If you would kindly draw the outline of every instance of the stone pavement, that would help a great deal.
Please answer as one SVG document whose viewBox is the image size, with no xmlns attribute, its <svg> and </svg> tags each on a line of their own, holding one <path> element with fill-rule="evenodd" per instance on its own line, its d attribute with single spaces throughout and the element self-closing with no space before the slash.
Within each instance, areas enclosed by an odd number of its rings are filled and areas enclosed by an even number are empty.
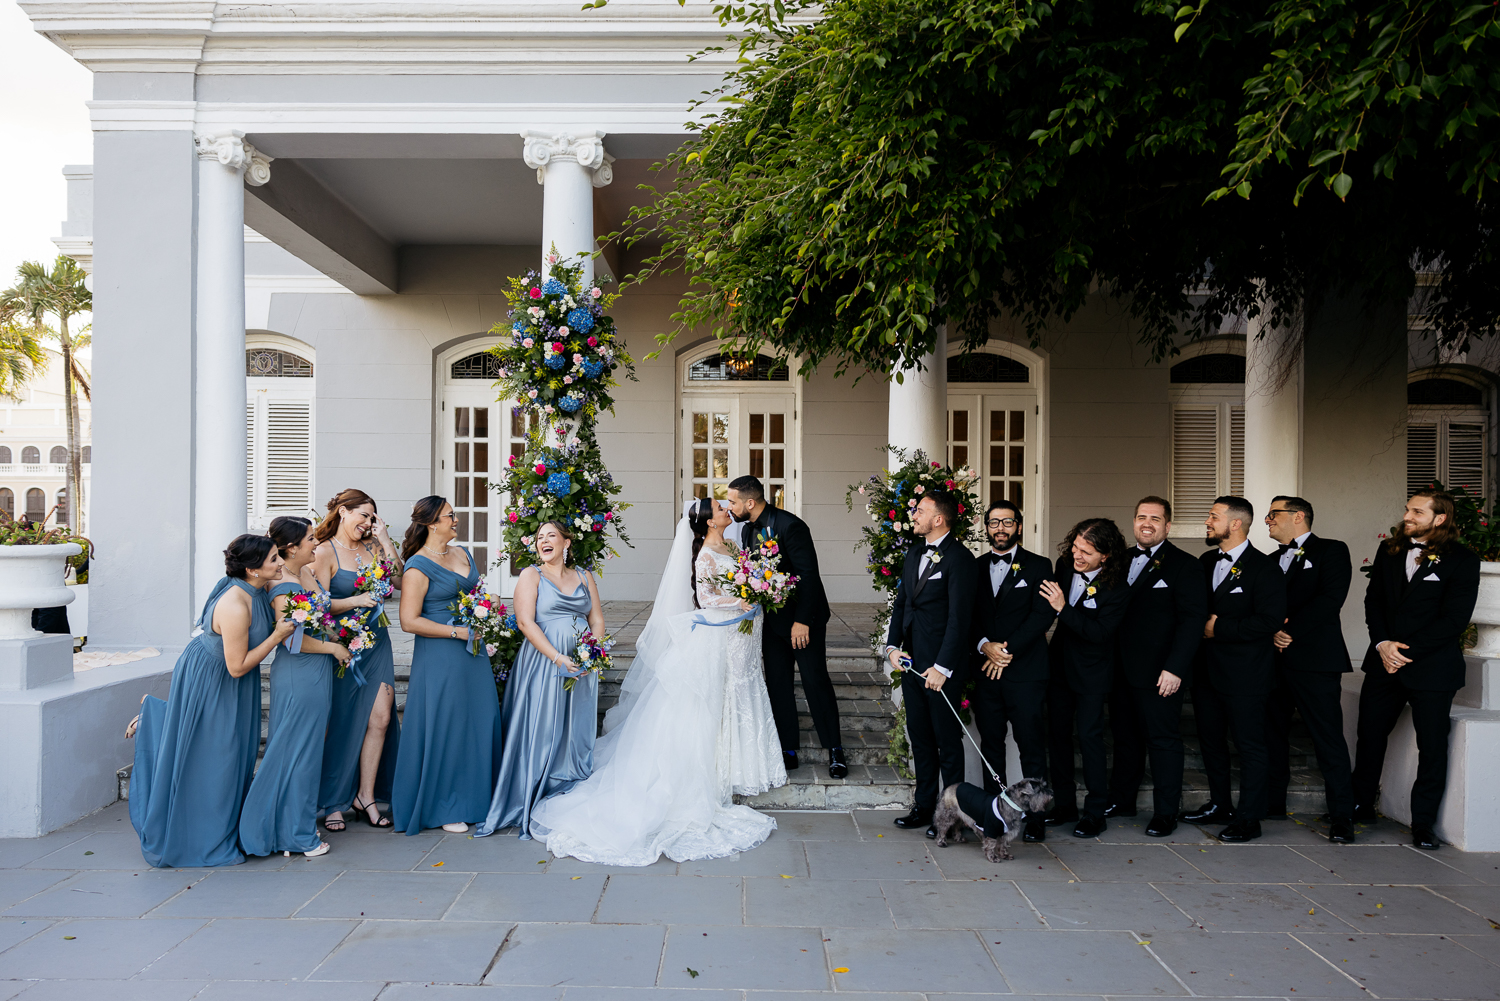
<svg viewBox="0 0 1500 1001">
<path fill-rule="evenodd" d="M 892 812 L 777 813 L 780 829 L 765 846 L 732 859 L 631 870 L 551 859 L 539 845 L 505 835 L 479 840 L 432 831 L 411 838 L 352 826 L 322 859 L 272 857 L 225 870 L 152 870 L 145 867 L 122 802 L 43 839 L 0 841 L 0 1000 L 46 1001 L 83 996 L 113 1001 L 253 998 L 332 1001 L 814 1001 L 821 995 L 873 1001 L 979 1001 L 978 995 L 1094 997 L 1110 995 L 1318 998 L 1500 998 L 1500 861 L 1500 857 L 1412 850 L 1391 821 L 1365 831 L 1355 847 L 1331 847 L 1312 825 L 1291 820 L 1268 821 L 1266 838 L 1252 845 L 1221 846 L 1189 827 L 1167 844 L 1144 838 L 1139 821 L 1118 823 L 1097 840 L 1056 835 L 1044 845 L 1017 845 L 1015 862 L 987 864 L 975 843 L 941 848 L 891 825 Z"/>
</svg>

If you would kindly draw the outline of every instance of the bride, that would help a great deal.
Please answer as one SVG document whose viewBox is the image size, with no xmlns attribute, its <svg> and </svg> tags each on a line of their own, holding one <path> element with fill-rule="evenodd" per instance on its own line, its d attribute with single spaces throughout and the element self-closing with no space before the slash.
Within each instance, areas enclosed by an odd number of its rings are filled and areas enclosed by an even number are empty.
<svg viewBox="0 0 1500 1001">
<path fill-rule="evenodd" d="M 718 589 L 715 576 L 734 564 L 722 533 L 732 520 L 723 505 L 701 498 L 686 504 L 648 622 L 637 643 L 637 656 L 623 684 L 619 703 L 607 713 L 589 779 L 542 803 L 532 814 L 530 832 L 557 856 L 613 865 L 646 866 L 664 854 L 676 862 L 723 857 L 759 846 L 777 826 L 775 820 L 750 808 L 733 804 L 733 794 L 754 795 L 787 782 L 763 674 L 761 651 L 762 615 Z M 754 623 L 749 636 L 736 627 L 745 619 Z"/>
</svg>

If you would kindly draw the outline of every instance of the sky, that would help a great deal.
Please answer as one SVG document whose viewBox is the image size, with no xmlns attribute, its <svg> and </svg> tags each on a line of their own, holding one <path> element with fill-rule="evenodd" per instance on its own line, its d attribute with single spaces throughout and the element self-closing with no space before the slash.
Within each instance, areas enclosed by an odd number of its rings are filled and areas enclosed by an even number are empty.
<svg viewBox="0 0 1500 1001">
<path fill-rule="evenodd" d="M 11 0 L 0 0 L 0 134 L 7 154 L 0 156 L 0 289 L 13 284 L 16 268 L 24 259 L 52 263 L 58 252 L 51 238 L 60 234 L 66 214 L 66 185 L 61 172 L 63 165 L 92 163 L 92 136 L 86 103 L 91 93 L 91 74 L 48 39 L 36 33 L 24 12 Z"/>
</svg>

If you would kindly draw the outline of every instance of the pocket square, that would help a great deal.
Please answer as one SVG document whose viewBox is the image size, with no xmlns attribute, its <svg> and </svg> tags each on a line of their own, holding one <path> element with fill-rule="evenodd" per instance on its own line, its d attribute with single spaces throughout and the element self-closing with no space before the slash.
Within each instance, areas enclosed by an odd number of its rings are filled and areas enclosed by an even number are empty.
<svg viewBox="0 0 1500 1001">
<path fill-rule="evenodd" d="M 933 573 L 927 580 L 935 580 L 943 578 L 942 572 Z"/>
<path fill-rule="evenodd" d="M 1014 586 L 1016 588 L 1021 588 L 1027 586 L 1027 582 L 1024 580 L 1018 580 Z"/>
<path fill-rule="evenodd" d="M 1169 586 L 1165 580 L 1159 580 L 1153 585 L 1153 589 L 1160 588 L 1168 588 Z"/>
<path fill-rule="evenodd" d="M 1424 578 L 1424 580 L 1434 582 L 1440 582 L 1440 578 L 1434 574 Z"/>
<path fill-rule="evenodd" d="M 1097 602 L 1091 598 L 1082 602 L 1082 607 L 1093 609 L 1097 609 Z"/>
<path fill-rule="evenodd" d="M 1229 593 L 1233 594 L 1238 593 L 1243 593 L 1243 587 L 1235 587 Z"/>
<path fill-rule="evenodd" d="M 1304 559 L 1303 564 L 1302 564 L 1304 568 L 1310 568 L 1314 565 L 1308 560 Z"/>
</svg>

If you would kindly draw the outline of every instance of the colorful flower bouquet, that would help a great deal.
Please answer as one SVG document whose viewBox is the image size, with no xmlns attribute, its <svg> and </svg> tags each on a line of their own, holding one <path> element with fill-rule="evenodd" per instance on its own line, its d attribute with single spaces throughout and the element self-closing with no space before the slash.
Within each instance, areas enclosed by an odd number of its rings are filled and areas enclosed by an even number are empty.
<svg viewBox="0 0 1500 1001">
<path fill-rule="evenodd" d="M 369 616 L 352 613 L 337 618 L 331 614 L 327 614 L 319 638 L 342 645 L 350 651 L 351 657 L 347 664 L 337 664 L 336 677 L 342 678 L 346 668 L 354 666 L 363 654 L 375 647 L 380 640 L 369 624 Z M 363 686 L 363 676 L 356 670 L 356 680 Z"/>
<path fill-rule="evenodd" d="M 370 593 L 374 595 L 378 602 L 379 613 L 375 624 L 381 627 L 389 627 L 391 623 L 383 605 L 384 601 L 393 594 L 394 589 L 395 563 L 391 560 L 382 558 L 369 565 L 358 567 L 354 594 Z"/>
<path fill-rule="evenodd" d="M 286 595 L 286 605 L 281 617 L 285 620 L 292 622 L 298 629 L 282 643 L 292 653 L 300 652 L 302 636 L 310 632 L 317 638 L 325 628 L 330 617 L 330 598 L 320 590 L 314 591 L 300 590 Z"/>
<path fill-rule="evenodd" d="M 754 556 L 745 550 L 732 550 L 736 565 L 720 573 L 717 580 L 722 590 L 768 613 L 778 610 L 791 598 L 798 582 L 798 577 L 779 571 L 780 554 L 778 541 L 772 538 L 762 541 L 760 549 Z M 740 632 L 748 634 L 753 633 L 753 619 L 747 617 L 737 626 Z"/>
<path fill-rule="evenodd" d="M 578 634 L 575 650 L 572 655 L 579 673 L 563 676 L 563 686 L 565 691 L 571 691 L 576 683 L 591 673 L 597 676 L 612 667 L 610 652 L 615 642 L 610 634 L 596 638 L 588 628 Z"/>
<path fill-rule="evenodd" d="M 505 608 L 498 596 L 487 591 L 483 579 L 471 590 L 460 594 L 448 607 L 453 616 L 448 624 L 463 626 L 469 630 L 468 648 L 470 653 L 476 655 L 483 649 L 487 650 L 489 643 L 487 634 L 497 619 L 504 616 Z"/>
<path fill-rule="evenodd" d="M 622 367 L 633 380 L 633 361 L 619 341 L 613 320 L 605 312 L 618 296 L 604 293 L 598 283 L 583 287 L 581 264 L 563 264 L 555 246 L 547 256 L 548 278 L 535 271 L 510 280 L 507 296 L 511 305 L 509 320 L 491 331 L 510 338 L 490 350 L 499 362 L 500 399 L 514 399 L 520 406 L 539 410 L 550 417 L 559 413 L 571 416 L 587 430 L 601 410 L 613 411 L 614 403 L 610 389 L 618 384 L 613 374 Z"/>
<path fill-rule="evenodd" d="M 605 468 L 597 445 L 560 427 L 552 429 L 561 443 L 557 447 L 543 444 L 542 428 L 528 436 L 526 450 L 522 456 L 513 456 L 497 487 L 507 495 L 502 545 L 520 567 L 535 565 L 534 537 L 543 522 L 555 520 L 571 526 L 575 538 L 571 548 L 574 566 L 598 572 L 605 559 L 620 555 L 611 543 L 611 535 L 630 546 L 620 515 L 629 505 L 616 499 L 622 488 Z"/>
<path fill-rule="evenodd" d="M 495 608 L 486 630 L 486 649 L 495 679 L 498 696 L 503 700 L 505 687 L 510 673 L 524 641 L 524 637 L 518 627 L 516 616 L 508 611 L 503 603 Z"/>
</svg>

